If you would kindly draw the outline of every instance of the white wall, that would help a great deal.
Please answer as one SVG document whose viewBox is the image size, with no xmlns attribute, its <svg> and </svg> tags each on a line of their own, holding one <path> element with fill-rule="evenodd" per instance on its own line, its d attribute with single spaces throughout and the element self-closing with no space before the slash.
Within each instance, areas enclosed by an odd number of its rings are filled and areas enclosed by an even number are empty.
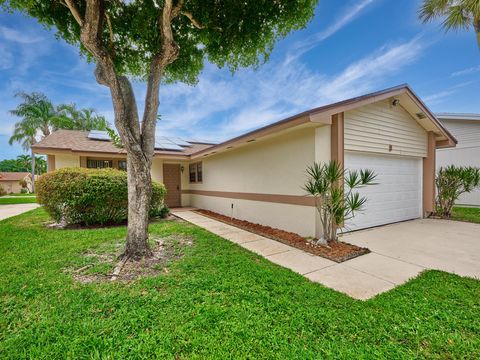
<svg viewBox="0 0 480 360">
<path fill-rule="evenodd" d="M 313 128 L 307 128 L 290 132 L 267 140 L 254 142 L 242 147 L 223 152 L 206 158 L 194 161 L 203 161 L 203 184 L 189 184 L 189 189 L 220 191 L 224 191 L 292 195 L 305 195 L 301 187 L 305 180 L 305 168 L 315 161 L 315 132 Z"/>
<path fill-rule="evenodd" d="M 427 155 L 427 133 L 405 109 L 400 105 L 392 106 L 390 100 L 385 100 L 368 105 L 349 111 L 345 112 L 345 150 L 358 151 L 411 156 L 424 157 Z M 392 150 L 389 152 L 389 145 L 392 145 Z"/>
<path fill-rule="evenodd" d="M 254 142 L 242 147 L 214 155 L 203 159 L 203 184 L 185 184 L 192 190 L 220 191 L 225 192 L 269 194 L 305 196 L 306 192 L 302 188 L 306 179 L 306 168 L 316 160 L 322 159 L 321 149 L 330 148 L 330 126 L 325 130 L 316 132 L 314 128 L 307 128 L 294 130 L 267 140 Z M 207 209 L 226 215 L 232 215 L 232 207 L 233 203 L 233 217 L 294 232 L 306 236 L 313 236 L 315 232 L 315 221 L 316 211 L 314 207 L 210 196 L 194 194 L 190 194 L 190 206 Z M 188 182 L 188 165 L 184 174 Z M 316 147 L 316 140 L 322 144 Z"/>
<path fill-rule="evenodd" d="M 209 196 L 197 195 L 191 195 L 192 205 L 198 208 L 207 209 L 222 214 L 236 218 L 293 232 L 305 236 L 315 236 L 315 220 L 316 214 L 315 207 L 275 203 L 237 199 L 233 199 Z M 233 211 L 230 204 L 234 204 Z"/>
<path fill-rule="evenodd" d="M 444 125 L 459 142 L 455 148 L 437 150 L 437 160 L 436 162 L 437 170 L 442 166 L 454 165 L 461 166 L 473 166 L 480 167 L 480 121 L 458 120 L 452 120 L 442 119 L 441 121 Z M 467 194 L 462 195 L 456 203 L 460 205 L 465 205 L 480 206 L 480 189 Z"/>
<path fill-rule="evenodd" d="M 163 160 L 156 157 L 154 157 L 152 163 L 151 174 L 152 180 L 154 180 L 163 183 Z"/>
<path fill-rule="evenodd" d="M 80 156 L 76 155 L 68 154 L 55 154 L 55 169 L 58 169 L 68 167 L 80 167 Z"/>
</svg>

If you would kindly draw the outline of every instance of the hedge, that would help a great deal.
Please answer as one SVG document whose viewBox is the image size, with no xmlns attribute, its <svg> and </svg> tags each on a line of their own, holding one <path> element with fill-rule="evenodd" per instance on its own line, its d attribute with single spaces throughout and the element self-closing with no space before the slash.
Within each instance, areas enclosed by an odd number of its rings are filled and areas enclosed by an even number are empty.
<svg viewBox="0 0 480 360">
<path fill-rule="evenodd" d="M 85 225 L 108 224 L 117 224 L 125 222 L 128 217 L 128 192 L 127 175 L 125 171 L 110 169 L 64 168 L 42 175 L 36 183 L 37 202 L 43 205 L 45 209 L 55 221 L 70 225 L 75 224 Z M 166 190 L 163 184 L 153 181 L 150 209 L 150 217 L 159 216 L 165 212 L 164 199 Z"/>
</svg>

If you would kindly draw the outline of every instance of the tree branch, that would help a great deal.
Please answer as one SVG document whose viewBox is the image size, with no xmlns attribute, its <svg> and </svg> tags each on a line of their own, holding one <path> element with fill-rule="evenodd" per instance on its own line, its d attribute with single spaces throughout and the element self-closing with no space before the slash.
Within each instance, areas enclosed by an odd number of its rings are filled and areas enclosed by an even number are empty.
<svg viewBox="0 0 480 360">
<path fill-rule="evenodd" d="M 140 129 L 135 99 L 131 85 L 128 79 L 124 76 L 118 76 L 111 55 L 105 46 L 102 40 L 103 20 L 105 19 L 104 0 L 86 0 L 86 5 L 85 16 L 81 30 L 80 39 L 82 43 L 94 58 L 97 65 L 95 71 L 95 75 L 98 83 L 109 87 L 111 93 L 115 116 L 115 123 L 118 130 L 128 152 L 135 153 L 137 157 L 142 155 Z"/>
<path fill-rule="evenodd" d="M 105 17 L 107 22 L 108 30 L 109 28 L 110 42 L 112 54 L 112 57 L 115 57 L 114 38 L 113 29 L 110 17 L 105 11 Z"/>
<path fill-rule="evenodd" d="M 176 6 L 172 8 L 171 17 L 172 19 L 176 18 L 180 13 L 184 3 L 184 0 L 179 0 Z"/>
<path fill-rule="evenodd" d="M 181 11 L 181 14 L 185 16 L 189 19 L 193 26 L 197 28 L 198 29 L 203 29 L 206 27 L 202 24 L 197 20 L 193 17 L 192 13 L 191 13 L 187 11 Z"/>
<path fill-rule="evenodd" d="M 155 131 L 159 101 L 159 87 L 162 74 L 165 68 L 177 58 L 179 50 L 178 46 L 174 41 L 171 23 L 172 19 L 179 14 L 184 0 L 179 1 L 175 7 L 173 7 L 173 0 L 165 0 L 163 10 L 159 20 L 159 28 L 162 41 L 162 45 L 160 50 L 153 58 L 150 65 L 150 72 L 147 85 L 147 93 L 145 99 L 145 106 L 141 130 L 142 138 L 142 146 L 145 152 L 153 152 L 155 139 Z"/>
<path fill-rule="evenodd" d="M 70 11 L 80 27 L 82 27 L 84 22 L 79 10 L 73 0 L 65 0 L 65 4 Z"/>
</svg>

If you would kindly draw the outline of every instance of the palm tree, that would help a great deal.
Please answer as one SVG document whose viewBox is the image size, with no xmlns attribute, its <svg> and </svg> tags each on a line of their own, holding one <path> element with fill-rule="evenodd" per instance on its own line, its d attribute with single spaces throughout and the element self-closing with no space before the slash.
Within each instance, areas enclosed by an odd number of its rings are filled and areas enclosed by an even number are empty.
<svg viewBox="0 0 480 360">
<path fill-rule="evenodd" d="M 27 169 L 27 172 L 30 167 L 31 167 L 32 157 L 29 155 L 25 154 L 23 155 L 19 155 L 16 160 L 17 162 L 19 167 L 23 169 Z M 24 171 L 26 170 L 21 170 Z"/>
<path fill-rule="evenodd" d="M 26 151 L 30 150 L 32 145 L 36 144 L 38 134 L 42 138 L 46 137 L 53 131 L 59 129 L 84 130 L 106 130 L 109 124 L 104 117 L 97 114 L 95 110 L 91 108 L 85 109 L 77 109 L 75 104 L 55 106 L 44 94 L 35 92 L 30 94 L 23 92 L 19 92 L 14 96 L 20 98 L 24 101 L 18 105 L 16 109 L 10 111 L 11 114 L 22 118 L 15 125 L 13 134 L 9 140 L 10 146 L 14 142 L 19 142 Z M 34 180 L 36 158 L 32 152 L 32 177 Z M 34 189 L 34 181 L 33 179 L 32 186 Z"/>
<path fill-rule="evenodd" d="M 62 115 L 61 121 L 58 125 L 59 128 L 74 130 L 81 130 L 85 131 L 92 130 L 106 130 L 109 124 L 103 116 L 97 114 L 95 109 L 91 108 L 77 109 L 76 104 L 63 104 L 58 106 L 58 110 L 60 115 Z"/>
<path fill-rule="evenodd" d="M 43 174 L 47 172 L 47 162 L 44 157 L 40 156 L 36 156 L 35 159 L 36 166 L 35 167 L 37 176 Z"/>
<path fill-rule="evenodd" d="M 21 123 L 28 123 L 27 126 L 29 128 L 33 126 L 37 131 L 41 132 L 42 137 L 48 136 L 50 134 L 52 125 L 59 116 L 58 111 L 48 98 L 44 94 L 35 92 L 30 94 L 23 92 L 19 92 L 14 96 L 23 99 L 23 102 L 18 105 L 16 109 L 10 111 L 11 114 L 23 119 L 15 125 L 19 125 Z"/>
<path fill-rule="evenodd" d="M 419 10 L 419 18 L 425 23 L 437 18 L 444 18 L 442 25 L 446 31 L 453 29 L 458 30 L 468 30 L 473 26 L 476 33 L 477 44 L 480 49 L 480 0 L 424 0 L 422 5 Z"/>
<path fill-rule="evenodd" d="M 51 131 L 51 125 L 55 122 L 59 115 L 55 107 L 44 94 L 34 92 L 30 94 L 23 92 L 19 92 L 14 96 L 20 98 L 24 101 L 18 105 L 16 109 L 10 111 L 11 114 L 22 118 L 15 125 L 13 134 L 9 140 L 10 146 L 14 142 L 20 143 L 25 151 L 31 150 L 31 146 L 37 142 L 37 134 L 40 133 L 42 138 L 49 135 Z M 31 172 L 32 174 L 32 189 L 34 192 L 35 174 L 35 157 L 32 150 Z"/>
</svg>

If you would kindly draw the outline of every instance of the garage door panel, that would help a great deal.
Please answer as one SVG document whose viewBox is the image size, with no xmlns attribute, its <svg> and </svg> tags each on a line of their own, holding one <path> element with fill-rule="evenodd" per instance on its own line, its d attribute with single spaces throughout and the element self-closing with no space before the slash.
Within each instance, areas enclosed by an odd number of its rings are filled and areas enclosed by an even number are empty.
<svg viewBox="0 0 480 360">
<path fill-rule="evenodd" d="M 371 169 L 377 174 L 376 185 L 360 188 L 358 192 L 367 198 L 364 211 L 357 213 L 355 218 L 346 221 L 346 230 L 355 230 L 421 217 L 422 192 L 421 159 L 414 157 L 403 157 L 391 155 L 370 154 L 357 152 L 346 152 L 345 157 L 345 166 L 347 170 Z"/>
</svg>

